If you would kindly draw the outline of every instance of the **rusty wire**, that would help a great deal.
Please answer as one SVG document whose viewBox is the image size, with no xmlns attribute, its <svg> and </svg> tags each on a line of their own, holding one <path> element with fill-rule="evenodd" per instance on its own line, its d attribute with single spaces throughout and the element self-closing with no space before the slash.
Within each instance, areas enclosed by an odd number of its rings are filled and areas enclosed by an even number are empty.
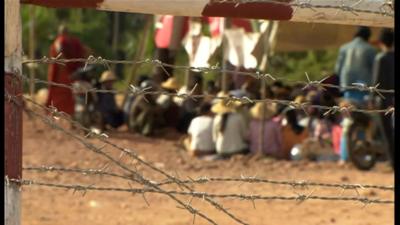
<svg viewBox="0 0 400 225">
<path fill-rule="evenodd" d="M 349 86 L 342 86 L 331 84 L 322 83 L 327 77 L 317 81 L 310 80 L 308 75 L 305 71 L 305 77 L 308 81 L 289 80 L 285 78 L 272 75 L 268 73 L 254 72 L 247 72 L 223 69 L 216 65 L 209 67 L 197 67 L 171 64 L 165 63 L 158 60 L 151 59 L 147 59 L 135 61 L 129 60 L 115 60 L 105 59 L 101 57 L 95 57 L 91 55 L 87 58 L 82 58 L 66 59 L 58 57 L 49 57 L 45 56 L 40 59 L 28 59 L 23 61 L 22 64 L 29 64 L 33 63 L 42 64 L 59 64 L 64 65 L 67 63 L 78 62 L 85 63 L 85 65 L 94 64 L 107 65 L 106 68 L 110 64 L 118 64 L 133 65 L 150 64 L 154 66 L 162 67 L 166 71 L 165 67 L 179 69 L 202 72 L 205 73 L 211 72 L 230 73 L 245 76 L 249 76 L 259 80 L 262 79 L 268 79 L 273 81 L 280 80 L 293 84 L 300 84 L 304 86 L 304 88 L 313 87 L 320 89 L 331 88 L 342 90 L 352 90 L 363 91 L 377 94 L 382 97 L 382 93 L 394 94 L 396 92 L 392 89 L 379 89 L 379 84 L 374 86 L 370 86 L 357 84 L 353 84 Z M 34 79 L 30 81 L 44 84 L 61 85 L 56 83 L 37 79 Z M 32 78 L 22 75 L 20 76 L 26 80 Z M 123 91 L 118 93 L 124 93 Z"/>
<path fill-rule="evenodd" d="M 311 10 L 315 12 L 319 9 L 332 9 L 337 10 L 336 15 L 339 12 L 350 12 L 355 16 L 359 16 L 358 13 L 363 13 L 381 15 L 390 17 L 394 17 L 393 0 L 387 0 L 382 3 L 378 8 L 379 10 L 362 9 L 357 6 L 366 0 L 360 0 L 354 3 L 354 1 L 349 4 L 344 0 L 341 1 L 339 5 L 320 4 L 320 0 L 317 5 L 313 0 L 299 0 L 289 1 L 267 0 L 211 0 L 210 4 L 234 3 L 236 7 L 243 4 L 256 3 L 273 3 L 273 4 L 289 6 L 297 8 L 306 8 Z"/>
<path fill-rule="evenodd" d="M 382 113 L 386 115 L 392 115 L 395 111 L 395 107 L 391 106 L 385 109 L 362 109 L 358 108 L 353 105 L 345 106 L 340 106 L 336 105 L 332 106 L 328 106 L 313 104 L 309 102 L 305 102 L 301 103 L 295 101 L 274 99 L 269 98 L 261 99 L 251 99 L 247 97 L 223 96 L 220 96 L 208 94 L 202 94 L 194 95 L 190 93 L 186 94 L 172 93 L 164 91 L 151 91 L 130 85 L 135 87 L 128 91 L 109 90 L 92 88 L 87 90 L 77 90 L 73 85 L 68 85 L 52 82 L 48 82 L 44 80 L 39 80 L 40 83 L 47 83 L 56 86 L 70 89 L 74 91 L 83 91 L 86 95 L 86 97 L 88 93 L 107 93 L 122 94 L 122 93 L 134 95 L 163 95 L 185 99 L 189 98 L 193 99 L 197 99 L 210 98 L 222 100 L 228 105 L 233 102 L 238 102 L 242 104 L 251 104 L 260 102 L 269 103 L 274 103 L 284 105 L 294 109 L 302 110 L 306 112 L 307 107 L 313 108 L 325 111 L 323 115 L 326 116 L 330 114 L 355 112 L 371 114 Z M 34 102 L 31 99 L 25 97 L 23 98 L 27 101 Z M 24 76 L 24 79 L 32 80 L 31 79 Z M 35 81 L 39 81 L 36 78 Z"/>
<path fill-rule="evenodd" d="M 274 196 L 237 194 L 228 193 L 226 194 L 216 194 L 204 192 L 196 192 L 174 191 L 165 191 L 172 195 L 180 195 L 189 196 L 197 198 L 204 199 L 207 197 L 212 198 L 223 198 L 254 201 L 257 200 L 276 200 L 299 201 L 314 200 L 337 201 L 355 201 L 360 202 L 364 204 L 394 204 L 394 201 L 390 200 L 372 199 L 365 197 L 355 197 L 333 196 L 320 196 L 299 194 L 296 196 Z M 37 181 L 32 180 L 16 179 L 10 179 L 11 183 L 12 182 L 20 183 L 22 185 L 30 185 L 45 186 L 49 187 L 58 188 L 71 189 L 75 191 L 82 191 L 84 195 L 88 190 L 99 191 L 128 192 L 137 194 L 152 193 L 156 193 L 165 194 L 165 192 L 149 188 L 130 188 L 108 187 L 95 187 L 94 185 L 66 184 L 61 184 Z"/>
<path fill-rule="evenodd" d="M 349 184 L 345 183 L 341 184 L 333 183 L 316 182 L 310 181 L 300 181 L 278 180 L 267 179 L 263 178 L 259 178 L 252 176 L 246 176 L 242 175 L 239 177 L 207 177 L 205 176 L 197 178 L 190 178 L 185 180 L 181 180 L 181 183 L 190 184 L 204 184 L 214 182 L 228 182 L 251 183 L 261 183 L 281 185 L 285 185 L 293 187 L 302 187 L 306 188 L 314 186 L 331 188 L 348 189 L 375 189 L 387 191 L 394 191 L 394 186 L 381 185 L 361 184 Z M 94 169 L 67 168 L 51 166 L 45 166 L 37 167 L 30 166 L 22 168 L 27 171 L 48 172 L 58 172 L 75 173 L 79 173 L 83 175 L 98 175 L 102 176 L 104 175 L 122 178 L 123 179 L 133 179 L 130 177 L 125 175 L 121 175 L 100 170 Z M 175 182 L 168 180 L 162 182 L 158 182 L 153 181 L 153 183 L 159 186 L 163 185 L 172 184 Z"/>
</svg>

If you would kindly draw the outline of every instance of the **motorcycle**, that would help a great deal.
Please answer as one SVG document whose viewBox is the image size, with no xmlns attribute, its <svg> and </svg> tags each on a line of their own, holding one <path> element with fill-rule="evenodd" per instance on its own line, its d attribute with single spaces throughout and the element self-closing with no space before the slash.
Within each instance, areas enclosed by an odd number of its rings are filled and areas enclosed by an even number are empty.
<svg viewBox="0 0 400 225">
<path fill-rule="evenodd" d="M 368 114 L 360 112 L 351 112 L 350 115 L 347 134 L 346 136 L 347 140 L 347 146 L 350 160 L 359 170 L 371 170 L 379 159 L 391 157 L 387 153 L 388 145 L 388 141 L 386 137 L 381 119 L 378 114 Z M 376 99 L 368 99 L 357 105 L 361 106 L 365 106 L 359 108 L 366 108 L 365 105 L 369 108 L 374 108 L 378 105 Z"/>
</svg>

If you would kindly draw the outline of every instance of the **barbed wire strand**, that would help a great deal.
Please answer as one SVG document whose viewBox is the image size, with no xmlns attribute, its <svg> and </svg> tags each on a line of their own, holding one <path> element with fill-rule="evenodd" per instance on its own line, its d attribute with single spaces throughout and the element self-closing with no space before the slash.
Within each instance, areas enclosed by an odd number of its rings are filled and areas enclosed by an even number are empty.
<svg viewBox="0 0 400 225">
<path fill-rule="evenodd" d="M 265 103 L 274 103 L 282 105 L 295 109 L 302 110 L 307 113 L 306 107 L 314 108 L 325 111 L 324 116 L 326 116 L 330 114 L 334 114 L 342 112 L 346 113 L 355 112 L 370 114 L 382 113 L 386 115 L 392 115 L 396 108 L 392 106 L 385 109 L 362 109 L 358 108 L 353 105 L 341 106 L 333 105 L 335 106 L 328 106 L 313 104 L 309 102 L 305 102 L 301 103 L 295 101 L 285 100 L 272 99 L 268 98 L 262 99 L 251 99 L 247 97 L 223 96 L 214 95 L 210 94 L 200 94 L 196 95 L 190 94 L 186 94 L 172 93 L 164 91 L 150 91 L 137 88 L 135 90 L 127 92 L 114 90 L 97 89 L 93 88 L 85 91 L 86 96 L 88 92 L 93 93 L 112 93 L 116 94 L 127 93 L 134 95 L 163 95 L 185 99 L 189 98 L 194 99 L 213 98 L 211 99 L 223 100 L 228 105 L 233 102 L 238 102 L 242 104 L 251 104 L 260 102 Z M 52 82 L 48 82 L 52 85 L 67 88 L 73 90 L 77 90 L 72 86 L 63 84 L 59 84 Z M 27 101 L 32 102 L 33 100 L 26 97 L 23 98 Z"/>
<path fill-rule="evenodd" d="M 354 197 L 332 196 L 319 196 L 298 194 L 298 196 L 271 196 L 257 195 L 235 194 L 215 194 L 204 192 L 194 192 L 172 191 L 165 191 L 172 195 L 181 195 L 190 196 L 202 199 L 206 197 L 213 198 L 224 198 L 246 200 L 254 201 L 257 200 L 280 200 L 297 201 L 314 200 L 337 201 L 355 201 L 360 202 L 366 204 L 394 204 L 394 201 L 390 200 L 370 199 L 366 197 Z M 76 184 L 72 185 L 64 184 L 50 183 L 31 180 L 17 179 L 10 179 L 10 181 L 19 183 L 22 185 L 32 185 L 71 189 L 85 192 L 89 190 L 100 191 L 127 192 L 143 194 L 144 193 L 155 193 L 166 194 L 158 190 L 146 188 L 138 189 L 140 188 L 130 188 L 108 187 L 96 187 L 92 185 L 89 186 Z"/>
<path fill-rule="evenodd" d="M 202 72 L 206 73 L 214 71 L 215 72 L 234 74 L 245 76 L 249 76 L 258 79 L 269 79 L 273 81 L 279 80 L 294 84 L 304 85 L 304 88 L 308 87 L 323 88 L 332 88 L 342 90 L 352 90 L 368 92 L 378 94 L 380 97 L 382 93 L 394 94 L 396 92 L 392 89 L 379 89 L 379 84 L 374 86 L 368 86 L 364 84 L 358 84 L 356 83 L 350 86 L 341 86 L 332 84 L 322 83 L 327 77 L 324 78 L 319 81 L 314 81 L 310 80 L 307 73 L 305 73 L 305 78 L 309 79 L 306 81 L 290 80 L 286 78 L 274 76 L 268 73 L 254 72 L 248 72 L 231 70 L 219 68 L 217 65 L 209 67 L 198 67 L 179 65 L 170 64 L 159 61 L 161 60 L 147 59 L 135 61 L 129 60 L 111 60 L 100 57 L 97 58 L 91 55 L 87 58 L 61 59 L 63 58 L 52 57 L 48 58 L 47 55 L 40 59 L 28 59 L 23 61 L 22 64 L 38 63 L 41 64 L 52 64 L 56 63 L 58 64 L 65 65 L 66 63 L 79 62 L 87 64 L 126 64 L 130 65 L 139 64 L 150 64 L 161 67 L 167 67 L 175 69 L 179 69 Z M 40 82 L 45 82 L 37 79 L 33 79 L 33 81 Z M 32 79 L 27 76 L 23 76 L 24 79 Z"/>
<path fill-rule="evenodd" d="M 364 1 L 361 0 L 351 5 L 345 5 L 346 1 L 342 1 L 340 5 L 315 4 L 312 3 L 312 0 L 300 0 L 290 1 L 264 0 L 210 0 L 210 4 L 234 3 L 236 7 L 243 4 L 256 3 L 271 3 L 299 8 L 307 8 L 316 12 L 316 9 L 335 9 L 339 11 L 352 13 L 355 16 L 360 16 L 356 13 L 364 13 L 380 15 L 391 17 L 394 17 L 393 1 L 391 0 L 384 1 L 378 8 L 380 10 L 361 9 L 356 7 Z"/>
<path fill-rule="evenodd" d="M 341 184 L 333 183 L 316 182 L 308 181 L 295 181 L 281 180 L 281 181 L 262 178 L 253 177 L 249 176 L 247 177 L 242 175 L 242 176 L 238 178 L 230 177 L 207 177 L 205 176 L 197 178 L 190 178 L 186 180 L 182 180 L 179 182 L 186 184 L 204 184 L 212 182 L 226 182 L 255 183 L 263 183 L 281 185 L 286 185 L 294 187 L 308 187 L 315 186 L 332 188 L 349 189 L 375 189 L 387 191 L 394 191 L 394 186 L 382 185 L 360 184 L 351 184 L 345 183 Z M 67 168 L 50 166 L 45 166 L 37 167 L 29 166 L 27 167 L 23 167 L 23 170 L 29 171 L 44 172 L 56 172 L 79 173 L 85 175 L 91 174 L 96 175 L 105 175 L 117 177 L 124 179 L 132 179 L 131 177 L 103 171 L 94 169 Z M 159 186 L 170 184 L 175 182 L 168 180 L 166 181 L 158 183 L 154 181 L 150 181 Z"/>
</svg>

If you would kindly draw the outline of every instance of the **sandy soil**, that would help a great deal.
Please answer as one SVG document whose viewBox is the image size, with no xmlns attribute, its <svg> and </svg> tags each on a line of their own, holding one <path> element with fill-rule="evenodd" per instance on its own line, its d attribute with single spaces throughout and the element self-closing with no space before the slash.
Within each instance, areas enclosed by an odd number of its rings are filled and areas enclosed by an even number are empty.
<svg viewBox="0 0 400 225">
<path fill-rule="evenodd" d="M 301 180 L 326 182 L 393 185 L 394 181 L 394 173 L 386 163 L 379 163 L 373 170 L 366 172 L 359 171 L 351 165 L 340 166 L 332 162 L 291 162 L 268 159 L 251 160 L 247 157 L 235 157 L 229 160 L 208 162 L 190 157 L 177 146 L 178 135 L 168 131 L 164 138 L 152 139 L 125 132 L 123 127 L 121 130 L 110 133 L 110 140 L 120 146 L 134 150 L 144 158 L 160 168 L 183 179 L 207 176 L 223 176 L 238 177 L 242 175 L 281 180 Z M 178 225 L 193 224 L 193 215 L 177 207 L 177 203 L 162 194 L 146 194 L 145 197 L 149 204 L 148 206 L 142 196 L 125 193 L 92 191 L 85 194 L 79 191 L 33 186 L 23 186 L 22 225 L 29 225 L 117 225 L 121 224 Z M 394 205 L 385 205 L 371 204 L 364 207 L 363 203 L 355 202 L 309 200 L 303 202 L 274 200 L 264 201 L 255 201 L 255 205 L 250 201 L 243 201 L 236 199 L 217 199 L 222 204 L 240 219 L 252 224 L 280 225 L 303 224 L 311 225 L 328 224 L 359 225 L 394 224 Z M 38 120 L 33 121 L 24 116 L 23 153 L 23 166 L 56 166 L 70 168 L 101 168 L 107 161 L 90 151 L 74 140 L 48 127 Z M 196 190 L 217 193 L 236 193 L 293 196 L 297 193 L 327 196 L 358 196 L 355 190 L 343 190 L 335 188 L 317 188 L 301 189 L 281 185 L 216 182 L 211 184 L 195 185 Z M 67 173 L 41 173 L 30 171 L 24 171 L 23 178 L 56 183 L 93 185 L 107 187 L 129 187 L 128 182 L 122 179 Z M 238 224 L 224 214 L 200 199 L 193 199 L 191 205 L 210 217 L 219 224 Z M 367 189 L 360 189 L 359 194 L 366 197 L 392 200 L 394 196 L 393 192 Z M 162 175 L 152 172 L 139 164 L 135 167 L 149 178 L 159 181 L 165 179 Z M 107 146 L 104 150 L 116 157 L 121 153 Z M 136 162 L 124 157 L 122 161 L 133 169 Z M 196 215 L 195 224 L 210 224 Z M 163 187 L 170 190 L 179 190 L 175 185 Z M 109 171 L 120 172 L 116 166 L 110 166 Z M 180 196 L 185 203 L 191 198 Z M 100 146 L 95 140 L 88 140 Z"/>
</svg>

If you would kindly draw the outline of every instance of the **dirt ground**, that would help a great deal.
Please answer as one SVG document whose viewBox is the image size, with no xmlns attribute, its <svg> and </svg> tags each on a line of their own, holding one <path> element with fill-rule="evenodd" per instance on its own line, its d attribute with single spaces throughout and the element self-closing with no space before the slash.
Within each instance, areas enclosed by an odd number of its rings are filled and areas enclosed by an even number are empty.
<svg viewBox="0 0 400 225">
<path fill-rule="evenodd" d="M 134 150 L 144 159 L 151 162 L 156 166 L 182 179 L 202 177 L 221 176 L 229 177 L 254 176 L 278 180 L 315 181 L 339 183 L 394 185 L 394 173 L 386 163 L 379 163 L 373 170 L 366 172 L 359 171 L 351 165 L 340 166 L 333 162 L 298 162 L 278 161 L 266 158 L 254 160 L 246 156 L 236 157 L 223 161 L 206 161 L 190 157 L 177 146 L 179 136 L 173 132 L 167 132 L 164 138 L 149 138 L 127 132 L 123 129 L 109 133 L 110 140 L 120 146 Z M 84 195 L 78 191 L 36 186 L 23 186 L 22 201 L 22 225 L 121 225 L 125 224 L 140 225 L 183 225 L 192 224 L 193 216 L 186 211 L 177 207 L 177 203 L 164 195 L 147 193 L 145 197 L 128 193 L 89 191 Z M 359 202 L 308 200 L 303 202 L 274 200 L 252 202 L 236 199 L 215 199 L 240 219 L 250 224 L 283 225 L 302 224 L 313 225 L 332 224 L 355 225 L 373 225 L 377 224 L 388 225 L 394 224 L 394 205 L 373 204 L 365 205 Z M 98 169 L 106 164 L 106 160 L 85 148 L 82 144 L 48 127 L 39 120 L 33 121 L 24 116 L 23 151 L 23 166 L 55 166 L 69 168 L 91 168 Z M 357 191 L 332 188 L 310 187 L 306 189 L 295 188 L 282 185 L 224 182 L 194 185 L 196 191 L 206 191 L 212 193 L 235 193 L 289 196 L 296 196 L 296 193 L 324 196 L 357 196 Z M 60 172 L 44 173 L 24 171 L 23 178 L 54 183 L 91 185 L 97 186 L 129 188 L 128 181 L 120 179 Z M 230 218 L 201 199 L 193 199 L 191 205 L 210 217 L 219 224 L 238 224 Z M 366 197 L 393 200 L 394 192 L 369 189 L 360 189 L 359 194 Z M 150 171 L 125 157 L 120 160 L 131 168 L 135 167 L 149 178 L 158 181 L 165 179 L 162 175 Z M 121 154 L 115 149 L 106 146 L 104 150 L 116 157 Z M 210 224 L 196 215 L 194 224 Z M 120 172 L 116 166 L 110 166 L 107 171 Z M 163 187 L 169 190 L 179 190 L 175 185 Z M 186 204 L 191 198 L 179 196 Z M 97 141 L 90 139 L 95 144 L 102 145 Z M 139 185 L 130 184 L 135 188 Z"/>
</svg>

